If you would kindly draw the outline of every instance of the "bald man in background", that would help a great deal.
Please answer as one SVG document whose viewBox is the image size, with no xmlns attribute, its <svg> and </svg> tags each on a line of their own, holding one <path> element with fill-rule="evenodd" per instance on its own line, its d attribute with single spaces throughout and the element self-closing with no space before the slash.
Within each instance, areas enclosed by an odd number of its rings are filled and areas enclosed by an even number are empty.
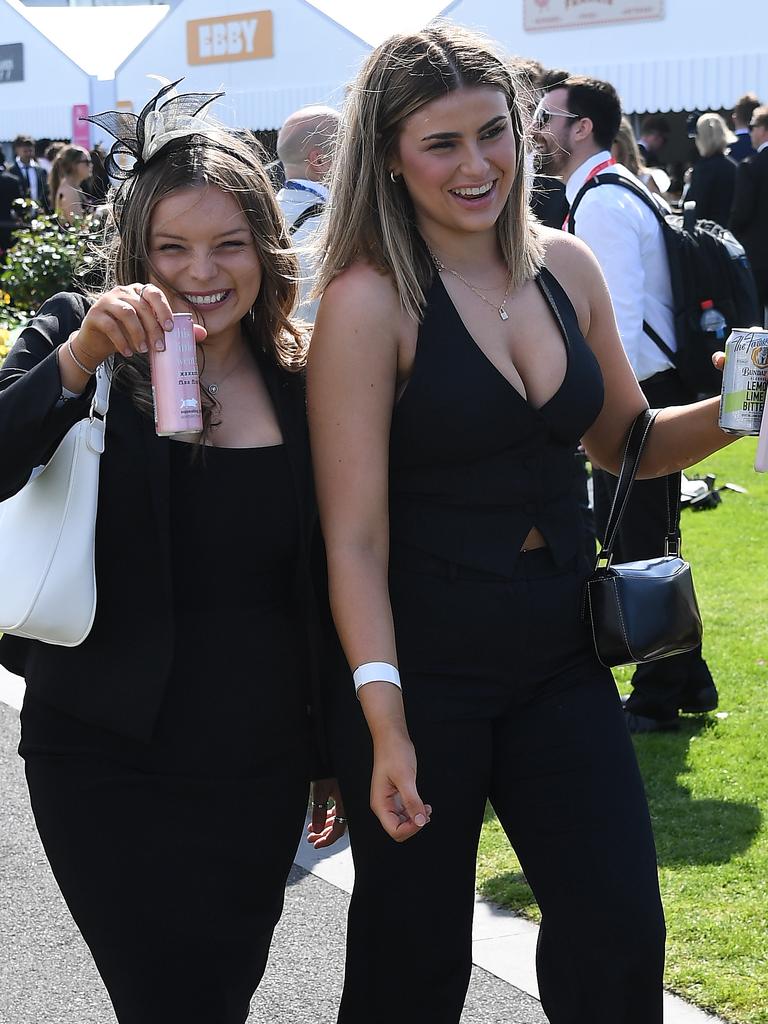
<svg viewBox="0 0 768 1024">
<path fill-rule="evenodd" d="M 323 106 L 308 106 L 300 109 L 289 116 L 278 134 L 277 153 L 285 171 L 285 183 L 276 196 L 298 250 L 301 271 L 299 316 L 313 323 L 316 315 L 318 300 L 309 301 L 307 297 L 312 287 L 315 273 L 312 257 L 307 248 L 318 229 L 328 191 L 325 183 L 330 172 L 340 115 L 334 108 Z"/>
</svg>

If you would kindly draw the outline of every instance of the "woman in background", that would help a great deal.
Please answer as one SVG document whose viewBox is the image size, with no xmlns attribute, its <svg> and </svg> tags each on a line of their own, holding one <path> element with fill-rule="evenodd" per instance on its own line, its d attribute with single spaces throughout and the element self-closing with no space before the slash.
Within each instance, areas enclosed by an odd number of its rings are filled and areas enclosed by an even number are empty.
<svg viewBox="0 0 768 1024">
<path fill-rule="evenodd" d="M 695 201 L 697 218 L 714 221 L 723 227 L 727 227 L 733 202 L 737 164 L 726 155 L 727 149 L 737 138 L 728 128 L 722 117 L 713 111 L 701 114 L 696 123 L 695 144 L 701 158 L 691 169 L 690 184 L 683 197 L 684 201 Z"/>
<path fill-rule="evenodd" d="M 89 152 L 80 146 L 66 145 L 58 152 L 53 163 L 50 179 L 51 200 L 56 214 L 62 222 L 69 222 L 73 217 L 80 216 L 86 211 L 86 204 L 83 184 L 91 176 L 92 164 Z"/>
<path fill-rule="evenodd" d="M 661 192 L 650 169 L 645 166 L 630 123 L 626 117 L 622 117 L 619 131 L 611 149 L 612 155 L 616 161 L 624 166 L 641 181 L 645 184 L 650 192 L 660 194 Z"/>
</svg>

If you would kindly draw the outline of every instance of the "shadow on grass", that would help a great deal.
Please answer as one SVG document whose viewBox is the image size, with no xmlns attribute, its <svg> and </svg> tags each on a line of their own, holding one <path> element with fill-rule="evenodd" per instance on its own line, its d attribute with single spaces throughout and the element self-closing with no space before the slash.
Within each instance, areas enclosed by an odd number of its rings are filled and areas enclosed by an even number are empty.
<svg viewBox="0 0 768 1024">
<path fill-rule="evenodd" d="M 693 797 L 685 782 L 690 742 L 713 727 L 713 719 L 702 717 L 684 717 L 680 732 L 635 736 L 635 747 L 649 802 L 660 865 L 669 866 L 689 864 L 723 864 L 747 850 L 754 840 L 761 826 L 762 814 L 756 805 L 743 802 Z"/>
<path fill-rule="evenodd" d="M 635 737 L 635 747 L 648 798 L 653 824 L 659 864 L 663 866 L 722 864 L 747 851 L 761 828 L 762 814 L 756 805 L 735 801 L 694 798 L 685 783 L 690 742 L 714 726 L 714 719 L 701 716 L 684 718 L 681 730 L 676 733 L 660 733 Z M 536 907 L 536 902 L 523 873 L 519 870 L 500 873 L 485 880 L 480 889 L 484 897 L 522 911 Z M 484 822 L 497 820 L 490 802 L 486 807 Z"/>
</svg>

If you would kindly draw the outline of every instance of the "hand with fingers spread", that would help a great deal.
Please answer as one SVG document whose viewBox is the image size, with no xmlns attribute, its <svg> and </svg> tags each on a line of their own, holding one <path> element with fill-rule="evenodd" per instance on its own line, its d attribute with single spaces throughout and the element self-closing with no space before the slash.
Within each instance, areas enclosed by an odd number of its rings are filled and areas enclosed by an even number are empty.
<svg viewBox="0 0 768 1024">
<path fill-rule="evenodd" d="M 82 390 L 84 382 L 105 359 L 116 352 L 127 358 L 149 352 L 150 346 L 161 352 L 165 347 L 165 333 L 173 328 L 173 311 L 163 291 L 154 285 L 135 283 L 116 286 L 100 296 L 89 309 L 79 329 L 72 334 L 62 349 L 60 364 L 64 386 L 76 391 Z M 206 336 L 205 327 L 194 325 L 195 341 L 202 342 Z"/>
<path fill-rule="evenodd" d="M 399 843 L 409 839 L 430 822 L 432 807 L 421 800 L 416 785 L 416 756 L 412 743 L 406 734 L 379 740 L 374 743 L 374 764 L 371 785 L 370 805 L 386 832 Z"/>
<path fill-rule="evenodd" d="M 342 837 L 346 830 L 347 822 L 344 812 L 344 805 L 336 778 L 327 778 L 314 781 L 312 785 L 312 819 L 307 829 L 307 841 L 317 849 L 329 847 Z"/>
</svg>

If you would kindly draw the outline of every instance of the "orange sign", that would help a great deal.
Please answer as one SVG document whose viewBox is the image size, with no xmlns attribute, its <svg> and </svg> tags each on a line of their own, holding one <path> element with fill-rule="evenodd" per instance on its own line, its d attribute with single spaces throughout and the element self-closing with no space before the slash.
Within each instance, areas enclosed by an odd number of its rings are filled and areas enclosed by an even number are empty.
<svg viewBox="0 0 768 1024">
<path fill-rule="evenodd" d="M 653 20 L 660 20 L 664 18 L 664 0 L 524 0 L 524 27 L 526 31 L 540 31 L 602 25 L 613 23 Z"/>
<path fill-rule="evenodd" d="M 196 65 L 268 58 L 273 56 L 273 16 L 270 10 L 187 21 L 187 60 L 190 65 Z"/>
</svg>

